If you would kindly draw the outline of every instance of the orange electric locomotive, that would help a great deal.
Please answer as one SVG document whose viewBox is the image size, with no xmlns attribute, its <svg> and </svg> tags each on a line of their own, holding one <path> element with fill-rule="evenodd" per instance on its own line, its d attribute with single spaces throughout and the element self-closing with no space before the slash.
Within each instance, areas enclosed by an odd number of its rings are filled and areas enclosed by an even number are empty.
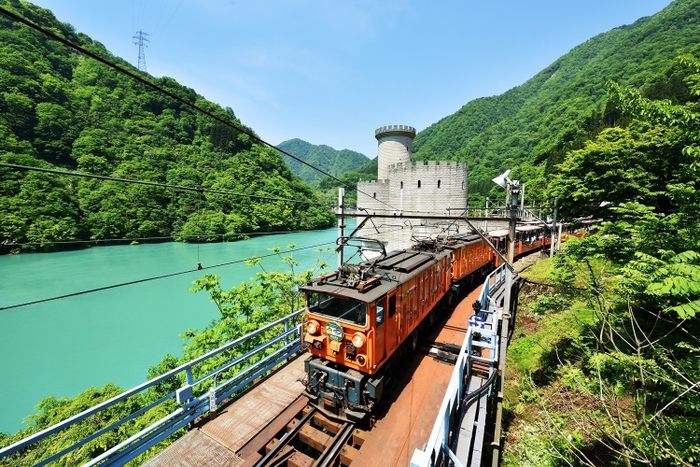
<svg viewBox="0 0 700 467">
<path fill-rule="evenodd" d="M 321 410 L 341 418 L 359 420 L 369 413 L 381 398 L 384 384 L 394 355 L 404 342 L 415 350 L 418 328 L 424 322 L 432 324 L 435 305 L 447 296 L 453 286 L 487 272 L 493 268 L 493 255 L 487 244 L 476 234 L 453 237 L 442 243 L 423 242 L 412 249 L 383 254 L 374 260 L 355 265 L 345 264 L 335 272 L 321 277 L 301 288 L 306 297 L 306 315 L 304 339 L 311 355 L 305 361 L 306 378 L 302 382 L 305 386 L 305 393 Z"/>
</svg>

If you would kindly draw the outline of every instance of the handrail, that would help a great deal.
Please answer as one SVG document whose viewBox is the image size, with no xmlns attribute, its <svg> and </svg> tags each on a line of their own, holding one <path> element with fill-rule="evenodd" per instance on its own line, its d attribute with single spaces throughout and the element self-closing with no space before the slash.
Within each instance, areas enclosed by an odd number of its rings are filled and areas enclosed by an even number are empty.
<svg viewBox="0 0 700 467">
<path fill-rule="evenodd" d="M 45 458 L 35 466 L 40 466 L 56 460 L 91 441 L 142 415 L 147 411 L 174 398 L 181 404 L 177 409 L 138 433 L 108 450 L 87 465 L 103 462 L 111 465 L 110 456 L 117 456 L 113 460 L 117 465 L 121 465 L 209 411 L 210 396 L 203 383 L 218 376 L 222 373 L 277 345 L 281 347 L 254 364 L 236 373 L 214 388 L 215 402 L 218 403 L 244 387 L 282 362 L 292 357 L 301 350 L 301 340 L 296 338 L 301 335 L 301 325 L 293 323 L 305 310 L 301 309 L 266 325 L 169 371 L 52 426 L 38 432 L 0 450 L 0 459 L 39 442 L 74 425 L 79 422 L 137 394 L 141 393 L 161 382 L 178 375 L 185 374 L 185 385 L 106 427 L 100 428 L 86 437 L 61 451 Z M 192 374 L 195 367 L 226 351 L 234 348 L 283 324 L 284 328 L 255 348 L 236 358 L 226 362 L 194 381 Z M 194 397 L 194 386 L 204 394 Z"/>
<path fill-rule="evenodd" d="M 435 466 L 443 454 L 453 462 L 455 466 L 460 466 L 461 462 L 452 451 L 448 443 L 450 431 L 455 415 L 457 406 L 478 396 L 489 387 L 497 375 L 496 366 L 498 362 L 498 348 L 492 354 L 493 358 L 487 360 L 491 363 L 490 374 L 486 384 L 471 393 L 467 393 L 466 382 L 470 374 L 470 361 L 472 357 L 473 334 L 477 332 L 481 334 L 488 333 L 496 336 L 497 321 L 496 312 L 496 303 L 490 299 L 491 292 L 505 285 L 506 277 L 506 266 L 504 263 L 488 275 L 484 282 L 479 299 L 481 306 L 480 313 L 494 313 L 494 322 L 492 322 L 492 330 L 478 329 L 469 327 L 462 345 L 448 386 L 429 439 L 422 450 L 416 448 L 410 462 L 411 467 L 428 467 Z M 482 362 L 487 359 L 479 358 Z M 497 339 L 494 345 L 497 347 Z"/>
</svg>

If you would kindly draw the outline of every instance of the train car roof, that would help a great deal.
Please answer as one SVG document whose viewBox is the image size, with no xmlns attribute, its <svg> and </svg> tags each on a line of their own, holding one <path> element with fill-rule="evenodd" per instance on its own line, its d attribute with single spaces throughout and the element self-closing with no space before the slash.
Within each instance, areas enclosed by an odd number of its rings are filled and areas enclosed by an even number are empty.
<svg viewBox="0 0 700 467">
<path fill-rule="evenodd" d="M 307 292 L 320 292 L 349 298 L 364 302 L 371 302 L 387 294 L 387 293 L 398 286 L 397 280 L 388 279 L 385 277 L 380 277 L 378 285 L 365 292 L 363 292 L 356 288 L 341 284 L 336 280 L 331 279 L 324 282 L 319 282 L 315 281 L 300 288 L 300 290 Z"/>
<path fill-rule="evenodd" d="M 328 293 L 370 303 L 386 294 L 400 283 L 404 283 L 417 275 L 430 265 L 436 263 L 441 257 L 448 255 L 446 251 L 434 253 L 412 250 L 397 250 L 388 254 L 383 258 L 373 263 L 369 262 L 362 263 L 361 267 L 368 268 L 367 285 L 363 290 L 358 286 L 350 285 L 346 277 L 340 277 L 337 272 L 327 275 L 322 281 L 316 280 L 300 288 L 303 291 Z M 376 277 L 372 283 L 370 280 Z"/>
<path fill-rule="evenodd" d="M 516 232 L 531 232 L 543 230 L 545 228 L 540 224 L 538 225 L 520 225 L 516 226 Z M 509 229 L 500 229 L 498 230 L 491 231 L 486 235 L 489 237 L 506 237 L 509 233 Z"/>
<path fill-rule="evenodd" d="M 516 231 L 521 232 L 529 232 L 534 231 L 541 230 L 545 227 L 544 226 L 540 224 L 538 225 L 526 225 L 518 226 L 516 227 Z"/>
<path fill-rule="evenodd" d="M 487 237 L 504 237 L 508 235 L 510 230 L 506 229 L 498 229 L 500 230 L 496 230 L 488 232 Z"/>
</svg>

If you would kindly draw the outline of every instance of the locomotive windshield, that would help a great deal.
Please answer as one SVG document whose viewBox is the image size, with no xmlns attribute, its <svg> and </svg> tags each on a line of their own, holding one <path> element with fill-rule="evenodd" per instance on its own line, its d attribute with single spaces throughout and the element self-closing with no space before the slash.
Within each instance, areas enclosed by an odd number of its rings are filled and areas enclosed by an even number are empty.
<svg viewBox="0 0 700 467">
<path fill-rule="evenodd" d="M 340 297 L 324 293 L 313 292 L 307 294 L 308 304 L 308 309 L 310 313 L 320 315 L 325 317 L 347 321 L 359 326 L 365 327 L 367 320 L 367 304 L 359 301 L 343 297 Z"/>
</svg>

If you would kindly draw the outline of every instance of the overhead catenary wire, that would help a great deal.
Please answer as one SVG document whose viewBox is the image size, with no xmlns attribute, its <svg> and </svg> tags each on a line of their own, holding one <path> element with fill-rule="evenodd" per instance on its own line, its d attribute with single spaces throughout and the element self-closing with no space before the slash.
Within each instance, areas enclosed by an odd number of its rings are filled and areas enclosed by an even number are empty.
<svg viewBox="0 0 700 467">
<path fill-rule="evenodd" d="M 338 182 L 344 187 L 358 192 L 370 197 L 370 195 L 344 182 L 340 179 L 284 150 L 279 148 L 257 136 L 250 130 L 239 126 L 228 120 L 218 116 L 211 112 L 159 86 L 140 75 L 110 61 L 94 53 L 23 17 L 1 6 L 0 13 L 5 15 L 83 54 L 96 60 L 120 73 L 124 74 L 150 88 L 170 97 L 178 102 L 203 114 L 222 124 L 232 128 L 248 136 L 255 141 L 269 147 Z M 392 209 L 397 209 L 382 200 L 376 200 Z"/>
<path fill-rule="evenodd" d="M 93 293 L 122 287 L 132 285 L 193 273 L 201 271 L 245 262 L 254 259 L 263 258 L 315 248 L 331 245 L 335 245 L 335 241 L 334 241 L 281 251 L 234 260 L 213 265 L 197 267 L 193 269 L 139 279 L 131 281 L 94 288 L 46 298 L 0 307 L 0 311 L 18 308 L 62 299 Z"/>
</svg>

